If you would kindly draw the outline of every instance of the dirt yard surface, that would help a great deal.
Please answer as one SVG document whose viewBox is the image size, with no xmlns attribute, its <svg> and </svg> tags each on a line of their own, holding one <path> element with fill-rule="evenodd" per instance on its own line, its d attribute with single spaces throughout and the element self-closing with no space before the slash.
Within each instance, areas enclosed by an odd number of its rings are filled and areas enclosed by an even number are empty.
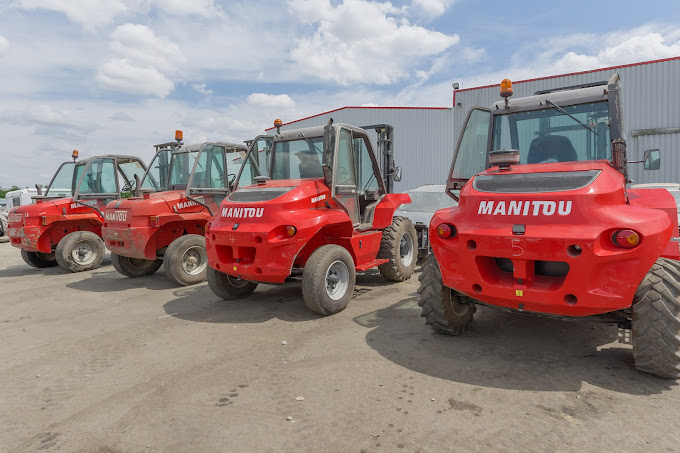
<svg viewBox="0 0 680 453">
<path fill-rule="evenodd" d="M 418 315 L 416 277 L 402 284 L 387 283 L 375 272 L 359 275 L 356 295 L 345 312 L 323 319 L 309 312 L 302 301 L 300 285 L 261 286 L 247 299 L 227 303 L 213 295 L 206 284 L 178 289 L 160 271 L 154 276 L 136 279 L 122 277 L 108 264 L 92 272 L 69 274 L 57 267 L 39 271 L 24 264 L 17 249 L 0 243 L 0 283 L 2 306 L 0 317 L 0 451 L 85 452 L 285 452 L 598 451 L 678 451 L 680 447 L 680 390 L 674 382 L 636 372 L 630 345 L 618 342 L 618 328 L 589 322 L 571 322 L 479 309 L 471 331 L 456 339 L 435 334 Z"/>
</svg>

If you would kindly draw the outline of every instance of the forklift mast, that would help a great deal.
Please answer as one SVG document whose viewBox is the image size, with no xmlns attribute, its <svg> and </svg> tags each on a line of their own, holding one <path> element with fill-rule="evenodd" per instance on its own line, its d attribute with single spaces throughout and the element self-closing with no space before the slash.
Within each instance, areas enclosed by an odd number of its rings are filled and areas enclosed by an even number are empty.
<svg viewBox="0 0 680 453">
<path fill-rule="evenodd" d="M 375 124 L 361 127 L 365 130 L 374 130 L 377 134 L 377 142 L 376 155 L 384 181 L 387 193 L 393 193 L 394 189 L 394 181 L 400 179 L 397 172 L 397 168 L 394 163 L 393 152 L 393 126 L 386 124 Z"/>
</svg>

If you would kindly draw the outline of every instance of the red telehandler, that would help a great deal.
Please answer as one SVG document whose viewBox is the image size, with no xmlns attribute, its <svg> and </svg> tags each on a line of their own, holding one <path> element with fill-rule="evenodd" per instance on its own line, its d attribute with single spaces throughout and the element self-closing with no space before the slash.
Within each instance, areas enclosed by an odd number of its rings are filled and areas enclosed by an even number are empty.
<svg viewBox="0 0 680 453">
<path fill-rule="evenodd" d="M 431 254 L 420 277 L 420 306 L 428 324 L 441 334 L 460 335 L 470 325 L 477 305 L 552 316 L 591 317 L 632 329 L 633 353 L 637 369 L 666 378 L 680 377 L 680 255 L 676 201 L 665 189 L 629 189 L 627 152 L 624 133 L 620 82 L 617 74 L 609 82 L 538 93 L 529 97 L 510 99 L 513 87 L 507 78 L 501 85 L 501 100 L 490 109 L 475 108 L 470 111 L 455 152 L 447 186 L 448 193 L 459 201 L 459 206 L 437 211 L 430 224 Z M 660 169 L 659 149 L 645 151 L 641 162 L 646 170 Z"/>
<path fill-rule="evenodd" d="M 118 272 L 129 277 L 138 277 L 153 274 L 163 265 L 166 276 L 177 284 L 186 285 L 199 283 L 206 280 L 207 258 L 205 247 L 205 226 L 212 216 L 216 214 L 219 204 L 228 192 L 248 149 L 243 145 L 220 142 L 207 142 L 195 145 L 182 145 L 182 131 L 176 131 L 176 141 L 155 146 L 157 151 L 135 197 L 109 202 L 105 212 L 105 224 L 102 231 L 106 246 L 112 253 L 112 263 Z M 189 184 L 201 193 L 195 196 L 186 193 Z"/>
<path fill-rule="evenodd" d="M 42 268 L 58 265 L 71 272 L 85 271 L 99 267 L 104 256 L 105 248 L 101 233 L 104 216 L 102 211 L 110 200 L 130 194 L 139 178 L 147 170 L 144 164 L 138 157 L 117 155 L 103 155 L 77 161 L 78 151 L 73 151 L 73 162 L 66 162 L 61 165 L 53 177 L 44 195 L 35 196 L 36 203 L 13 208 L 8 215 L 9 233 L 12 245 L 21 249 L 22 258 L 31 266 Z M 58 192 L 71 192 L 71 197 L 51 197 Z"/>
<path fill-rule="evenodd" d="M 401 204 L 410 202 L 408 195 L 388 193 L 376 155 L 365 130 L 342 123 L 281 132 L 277 121 L 278 134 L 274 136 L 268 173 L 261 172 L 254 161 L 252 149 L 240 173 L 236 190 L 222 202 L 219 213 L 208 225 L 206 240 L 209 261 L 208 282 L 214 293 L 225 299 L 244 297 L 252 293 L 259 282 L 282 284 L 289 278 L 302 276 L 302 294 L 307 307 L 317 314 L 331 315 L 344 309 L 353 295 L 355 272 L 377 267 L 386 279 L 401 282 L 412 275 L 416 262 L 416 232 L 409 219 L 393 216 L 394 212 Z M 386 128 L 374 127 L 380 133 Z"/>
</svg>

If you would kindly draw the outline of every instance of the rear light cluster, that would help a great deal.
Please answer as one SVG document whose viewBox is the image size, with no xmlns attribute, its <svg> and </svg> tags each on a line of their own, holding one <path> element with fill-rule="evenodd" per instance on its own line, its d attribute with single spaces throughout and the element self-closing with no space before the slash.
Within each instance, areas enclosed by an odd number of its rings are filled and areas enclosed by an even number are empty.
<svg viewBox="0 0 680 453">
<path fill-rule="evenodd" d="M 458 233 L 454 225 L 444 223 L 437 226 L 436 231 L 437 236 L 441 238 L 449 238 L 453 237 Z"/>
<path fill-rule="evenodd" d="M 289 225 L 290 226 L 286 226 L 285 229 L 286 234 L 288 237 L 292 237 L 296 235 L 297 230 L 295 226 Z"/>
<path fill-rule="evenodd" d="M 150 219 L 150 226 L 153 227 L 160 227 L 160 217 L 158 216 L 150 216 L 149 221 Z"/>
<path fill-rule="evenodd" d="M 613 233 L 611 239 L 613 244 L 619 247 L 631 249 L 637 247 L 640 243 L 640 237 L 638 233 L 630 229 L 625 229 L 621 230 L 618 230 Z"/>
</svg>

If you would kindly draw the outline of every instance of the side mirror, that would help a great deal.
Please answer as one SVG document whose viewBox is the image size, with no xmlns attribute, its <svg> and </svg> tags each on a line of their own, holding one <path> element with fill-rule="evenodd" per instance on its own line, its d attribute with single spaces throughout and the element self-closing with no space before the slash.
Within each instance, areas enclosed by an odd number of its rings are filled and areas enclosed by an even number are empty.
<svg viewBox="0 0 680 453">
<path fill-rule="evenodd" d="M 644 160 L 643 166 L 645 170 L 660 170 L 660 149 L 651 149 L 644 151 Z"/>
<path fill-rule="evenodd" d="M 397 182 L 401 181 L 401 167 L 399 166 L 395 166 L 394 169 L 392 176 L 393 181 Z"/>
</svg>

